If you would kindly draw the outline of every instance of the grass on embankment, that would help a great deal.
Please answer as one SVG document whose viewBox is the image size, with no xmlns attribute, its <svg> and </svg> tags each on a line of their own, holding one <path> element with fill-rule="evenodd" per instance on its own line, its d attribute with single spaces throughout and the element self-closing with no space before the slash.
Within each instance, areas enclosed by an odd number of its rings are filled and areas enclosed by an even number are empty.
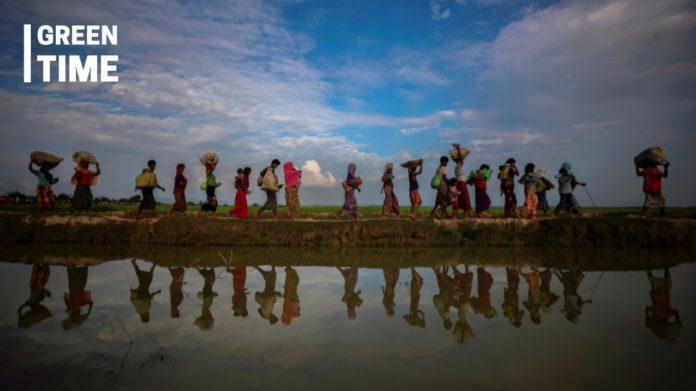
<svg viewBox="0 0 696 391">
<path fill-rule="evenodd" d="M 601 207 L 599 208 L 583 208 L 582 212 L 587 215 L 614 216 L 623 216 L 641 214 L 641 207 Z M 300 208 L 300 217 L 330 217 L 339 210 L 340 206 L 308 206 Z M 136 213 L 139 204 L 102 204 L 96 203 L 93 207 L 92 212 L 117 212 Z M 19 212 L 36 214 L 36 206 L 32 204 L 24 204 L 20 205 L 0 205 L 0 212 Z M 691 207 L 687 208 L 667 208 L 668 217 L 696 218 L 696 208 Z M 363 218 L 379 217 L 381 210 L 381 206 L 361 206 L 359 215 Z M 67 204 L 57 204 L 54 210 L 45 214 L 73 213 L 71 205 Z M 158 203 L 156 209 L 159 214 L 171 212 L 171 204 Z M 424 206 L 418 209 L 417 217 L 424 218 L 429 216 L 431 207 Z M 487 213 L 492 217 L 502 217 L 504 208 L 491 208 Z M 232 207 L 228 205 L 220 205 L 217 210 L 217 214 L 227 214 Z M 200 205 L 189 205 L 187 214 L 200 210 Z M 281 206 L 278 213 L 278 217 L 282 218 L 287 216 L 287 210 Z M 407 216 L 410 211 L 410 207 L 400 207 L 401 215 Z M 248 207 L 250 215 L 257 211 L 260 206 L 253 206 Z M 553 209 L 549 213 L 553 213 Z"/>
</svg>

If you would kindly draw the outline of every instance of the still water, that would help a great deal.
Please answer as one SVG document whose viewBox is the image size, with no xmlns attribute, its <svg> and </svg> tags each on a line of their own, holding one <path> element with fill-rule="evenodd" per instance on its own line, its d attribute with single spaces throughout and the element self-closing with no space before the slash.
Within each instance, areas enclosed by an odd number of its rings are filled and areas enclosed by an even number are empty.
<svg viewBox="0 0 696 391">
<path fill-rule="evenodd" d="M 271 389 L 432 389 L 437 386 L 464 389 L 696 389 L 696 267 L 689 256 L 651 253 L 615 255 L 598 260 L 597 254 L 567 253 L 516 255 L 507 265 L 501 254 L 523 251 L 509 248 L 475 257 L 454 256 L 444 262 L 442 253 L 397 254 L 391 258 L 382 250 L 371 260 L 370 250 L 362 250 L 351 264 L 351 252 L 337 256 L 287 250 L 250 250 L 236 257 L 223 255 L 225 251 L 181 257 L 179 249 L 151 249 L 152 259 L 118 259 L 98 252 L 72 257 L 69 250 L 53 250 L 50 255 L 35 249 L 6 253 L 0 265 L 0 384 L 3 389 Z"/>
</svg>

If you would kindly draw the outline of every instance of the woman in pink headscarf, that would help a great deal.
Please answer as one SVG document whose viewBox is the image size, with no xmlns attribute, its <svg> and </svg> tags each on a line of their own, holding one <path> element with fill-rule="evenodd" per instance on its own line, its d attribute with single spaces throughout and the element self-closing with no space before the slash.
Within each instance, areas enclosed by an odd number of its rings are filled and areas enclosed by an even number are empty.
<svg viewBox="0 0 696 391">
<path fill-rule="evenodd" d="M 185 165 L 181 163 L 176 165 L 176 171 L 175 182 L 173 192 L 175 200 L 172 210 L 172 212 L 185 212 L 187 208 L 186 198 L 185 195 L 185 191 L 187 184 L 187 179 L 184 175 Z"/>
<path fill-rule="evenodd" d="M 293 219 L 298 212 L 300 207 L 299 194 L 299 188 L 301 181 L 301 170 L 296 169 L 290 160 L 283 165 L 283 169 L 285 178 L 286 204 L 288 211 L 288 218 Z"/>
</svg>

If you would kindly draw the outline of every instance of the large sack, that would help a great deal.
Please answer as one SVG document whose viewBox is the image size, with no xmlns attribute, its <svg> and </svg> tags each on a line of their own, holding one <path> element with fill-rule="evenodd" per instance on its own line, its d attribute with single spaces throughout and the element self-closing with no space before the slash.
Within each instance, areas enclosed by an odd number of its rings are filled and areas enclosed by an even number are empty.
<svg viewBox="0 0 696 391">
<path fill-rule="evenodd" d="M 270 167 L 266 169 L 266 172 L 262 179 L 261 190 L 268 191 L 275 191 L 275 192 L 279 191 L 277 180 L 277 177 L 273 173 L 272 169 Z"/>
<path fill-rule="evenodd" d="M 404 168 L 417 167 L 423 164 L 423 159 L 413 159 L 415 160 L 410 160 L 406 162 L 400 164 L 400 166 Z"/>
<path fill-rule="evenodd" d="M 200 162 L 204 165 L 209 164 L 217 165 L 219 161 L 219 158 L 217 154 L 213 152 L 208 152 L 199 158 Z"/>
<path fill-rule="evenodd" d="M 51 168 L 56 167 L 59 163 L 63 161 L 64 159 L 43 151 L 33 151 L 30 155 L 31 161 L 40 166 L 46 164 Z"/>
<path fill-rule="evenodd" d="M 662 165 L 668 162 L 667 161 L 665 154 L 661 147 L 653 147 L 645 150 L 638 154 L 634 159 L 634 163 L 636 167 L 640 168 L 644 168 L 648 166 L 653 164 L 658 165 Z"/>
<path fill-rule="evenodd" d="M 85 151 L 77 151 L 73 153 L 72 157 L 73 161 L 79 165 L 83 162 L 91 163 L 92 164 L 96 164 L 97 162 L 96 158 L 92 153 Z"/>
<path fill-rule="evenodd" d="M 157 186 L 157 182 L 156 177 L 153 173 L 149 171 L 145 171 L 136 177 L 135 184 L 137 189 L 144 188 L 153 187 L 153 188 Z"/>
<path fill-rule="evenodd" d="M 456 147 L 449 151 L 449 155 L 452 160 L 457 161 L 461 159 L 465 159 L 469 154 L 471 152 L 467 149 L 462 147 L 461 146 L 459 151 L 458 152 Z"/>
</svg>

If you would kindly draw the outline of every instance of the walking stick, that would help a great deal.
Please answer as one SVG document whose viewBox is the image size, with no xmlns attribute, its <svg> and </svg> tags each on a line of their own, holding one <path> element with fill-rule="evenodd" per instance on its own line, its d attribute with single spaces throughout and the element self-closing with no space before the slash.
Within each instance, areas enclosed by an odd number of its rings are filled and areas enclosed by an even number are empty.
<svg viewBox="0 0 696 391">
<path fill-rule="evenodd" d="M 593 297 L 596 290 L 605 272 L 603 270 L 596 284 L 592 291 L 589 300 L 586 302 L 590 303 L 593 303 Z"/>
<path fill-rule="evenodd" d="M 593 205 L 594 208 L 598 208 L 597 207 L 594 201 L 586 187 L 587 186 L 583 186 L 583 188 L 585 191 L 587 195 L 591 201 Z"/>
</svg>

